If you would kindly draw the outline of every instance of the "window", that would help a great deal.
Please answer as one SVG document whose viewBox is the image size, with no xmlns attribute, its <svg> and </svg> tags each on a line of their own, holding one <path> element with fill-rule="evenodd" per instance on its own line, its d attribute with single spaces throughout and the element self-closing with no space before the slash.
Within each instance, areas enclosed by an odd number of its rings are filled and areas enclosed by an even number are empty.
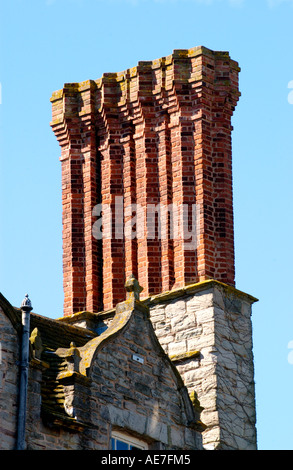
<svg viewBox="0 0 293 470">
<path fill-rule="evenodd" d="M 120 432 L 114 432 L 112 433 L 111 444 L 111 449 L 114 450 L 144 450 L 148 448 L 147 444 L 139 439 L 133 437 L 122 433 Z"/>
</svg>

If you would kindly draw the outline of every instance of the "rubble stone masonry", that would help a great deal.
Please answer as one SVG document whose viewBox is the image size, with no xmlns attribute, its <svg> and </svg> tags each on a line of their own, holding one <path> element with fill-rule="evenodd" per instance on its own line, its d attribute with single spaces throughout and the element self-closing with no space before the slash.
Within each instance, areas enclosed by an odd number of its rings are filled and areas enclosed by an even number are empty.
<svg viewBox="0 0 293 470">
<path fill-rule="evenodd" d="M 190 394 L 195 390 L 202 410 L 201 419 L 207 427 L 203 434 L 203 444 L 206 449 L 256 450 L 256 428 L 255 395 L 251 316 L 251 306 L 257 299 L 219 282 L 207 281 L 178 291 L 153 297 L 150 301 L 151 317 L 158 338 L 162 346 L 177 367 Z"/>
<path fill-rule="evenodd" d="M 0 433 L 1 439 L 0 450 L 8 450 L 14 447 L 16 436 L 17 420 L 18 387 L 18 373 L 19 345 L 17 333 L 11 323 L 3 313 L 2 309 L 0 307 L 0 329 L 1 333 L 0 340 L 1 353 L 0 358 Z"/>
<path fill-rule="evenodd" d="M 200 46 L 192 49 L 176 50 L 169 56 L 153 61 L 139 62 L 137 66 L 119 73 L 106 73 L 100 79 L 68 84 L 52 95 L 52 128 L 61 147 L 63 225 L 63 263 L 64 309 L 62 318 L 53 320 L 31 313 L 30 359 L 26 427 L 26 445 L 28 449 L 109 449 L 113 431 L 140 438 L 152 449 L 211 449 L 256 450 L 256 422 L 251 307 L 257 299 L 236 289 L 235 282 L 232 178 L 231 119 L 239 97 L 238 83 L 239 65 L 225 52 L 215 52 Z M 0 449 L 12 449 L 15 445 L 17 424 L 20 328 L 20 313 L 0 293 Z M 187 209 L 182 226 L 193 242 L 181 234 L 174 236 L 176 210 Z M 163 214 L 162 208 L 176 208 Z"/>
</svg>

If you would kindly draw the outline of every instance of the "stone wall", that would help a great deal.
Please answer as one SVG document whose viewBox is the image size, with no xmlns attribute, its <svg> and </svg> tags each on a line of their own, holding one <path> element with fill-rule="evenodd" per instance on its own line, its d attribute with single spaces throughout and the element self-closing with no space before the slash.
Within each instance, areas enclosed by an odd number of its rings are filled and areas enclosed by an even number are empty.
<svg viewBox="0 0 293 470">
<path fill-rule="evenodd" d="M 149 443 L 150 448 L 173 449 L 191 449 L 195 450 L 201 448 L 201 434 L 192 428 L 197 424 L 189 425 L 193 414 L 188 408 L 191 404 L 179 376 L 162 353 L 155 337 L 152 332 L 151 324 L 143 316 L 141 311 L 135 310 L 127 327 L 114 341 L 109 342 L 98 354 L 94 363 L 91 375 L 92 380 L 91 399 L 97 411 L 94 424 L 105 431 L 98 445 L 102 448 L 107 448 L 111 431 L 117 428 L 145 440 Z M 133 359 L 133 355 L 139 356 L 143 362 L 138 362 Z"/>
<path fill-rule="evenodd" d="M 175 293 L 154 297 L 151 303 L 151 318 L 157 335 L 165 351 L 175 363 L 190 393 L 196 391 L 200 404 L 203 408 L 201 418 L 207 428 L 203 435 L 204 446 L 208 449 L 256 449 L 254 372 L 252 346 L 251 305 L 256 299 L 235 289 L 216 282 L 209 282 L 185 288 Z"/>
<path fill-rule="evenodd" d="M 61 420 L 56 419 L 55 423 L 50 422 L 49 424 L 43 420 L 42 413 L 42 396 L 41 392 L 42 386 L 42 373 L 46 365 L 40 361 L 32 359 L 30 363 L 29 374 L 27 407 L 26 428 L 26 440 L 27 450 L 76 450 L 80 448 L 80 436 L 77 429 L 75 430 L 63 424 Z"/>
<path fill-rule="evenodd" d="M 14 449 L 16 436 L 17 419 L 18 389 L 18 370 L 19 350 L 18 337 L 17 333 L 8 317 L 4 313 L 0 307 L 0 395 L 0 450 L 9 450 Z"/>
</svg>

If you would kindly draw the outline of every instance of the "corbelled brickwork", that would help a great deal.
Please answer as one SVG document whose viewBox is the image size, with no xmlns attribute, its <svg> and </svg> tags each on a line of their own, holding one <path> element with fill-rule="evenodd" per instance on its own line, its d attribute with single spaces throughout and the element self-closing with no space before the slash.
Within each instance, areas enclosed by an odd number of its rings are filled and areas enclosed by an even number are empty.
<svg viewBox="0 0 293 470">
<path fill-rule="evenodd" d="M 137 67 L 119 73 L 105 74 L 100 80 L 69 84 L 52 96 L 53 118 L 51 124 L 61 147 L 63 228 L 64 315 L 56 321 L 31 313 L 30 354 L 25 442 L 27 449 L 111 449 L 111 438 L 121 439 L 124 443 L 136 438 L 149 449 L 230 449 L 245 450 L 256 449 L 254 373 L 252 346 L 251 306 L 256 299 L 235 288 L 231 146 L 231 118 L 239 97 L 238 84 L 239 67 L 226 52 L 214 52 L 202 47 L 176 51 L 170 56 L 151 62 L 140 62 Z M 0 448 L 12 449 L 24 423 L 16 414 L 20 390 L 18 361 L 22 314 L 0 294 L 0 342 L 2 355 L 0 363 Z"/>
<path fill-rule="evenodd" d="M 143 287 L 145 296 L 167 291 L 192 283 L 213 278 L 234 286 L 234 252 L 231 147 L 231 118 L 239 97 L 238 84 L 239 67 L 226 52 L 214 52 L 203 47 L 174 51 L 172 55 L 154 61 L 139 62 L 138 66 L 120 73 L 104 74 L 100 80 L 69 84 L 52 96 L 53 117 L 51 125 L 61 147 L 63 219 L 64 316 L 83 310 L 96 311 L 112 308 L 123 299 L 125 279 L 133 273 Z M 164 235 L 160 231 L 155 212 L 150 215 L 146 208 L 158 205 L 165 208 L 189 208 L 185 223 L 185 233 L 191 232 L 196 217 L 196 244 L 187 246 L 183 236 L 174 236 L 172 216 L 166 216 Z M 103 217 L 103 239 L 93 235 L 93 228 L 100 214 L 99 203 L 111 209 Z M 133 218 L 130 204 L 137 204 L 149 218 L 137 219 L 136 236 L 130 236 Z"/>
</svg>

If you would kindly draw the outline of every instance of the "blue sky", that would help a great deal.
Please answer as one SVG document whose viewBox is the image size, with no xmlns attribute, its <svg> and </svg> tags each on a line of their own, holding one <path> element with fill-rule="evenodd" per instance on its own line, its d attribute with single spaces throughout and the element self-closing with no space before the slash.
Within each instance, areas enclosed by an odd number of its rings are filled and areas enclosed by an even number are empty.
<svg viewBox="0 0 293 470">
<path fill-rule="evenodd" d="M 62 286 L 62 242 L 60 149 L 49 125 L 51 118 L 50 96 L 65 83 L 100 78 L 104 72 L 118 72 L 137 65 L 139 60 L 151 60 L 171 54 L 174 49 L 184 49 L 201 45 L 216 50 L 228 50 L 241 67 L 240 81 L 241 97 L 233 118 L 234 209 L 235 214 L 236 268 L 237 287 L 259 299 L 252 310 L 255 367 L 258 443 L 259 449 L 293 449 L 293 350 L 292 257 L 293 145 L 293 0 L 27 0 L 1 1 L 0 30 L 0 71 L 1 93 L 0 118 L 0 206 L 1 213 L 0 248 L 0 291 L 14 306 L 19 306 L 26 292 L 30 295 L 35 313 L 56 318 L 62 316 L 63 297 Z"/>
</svg>

